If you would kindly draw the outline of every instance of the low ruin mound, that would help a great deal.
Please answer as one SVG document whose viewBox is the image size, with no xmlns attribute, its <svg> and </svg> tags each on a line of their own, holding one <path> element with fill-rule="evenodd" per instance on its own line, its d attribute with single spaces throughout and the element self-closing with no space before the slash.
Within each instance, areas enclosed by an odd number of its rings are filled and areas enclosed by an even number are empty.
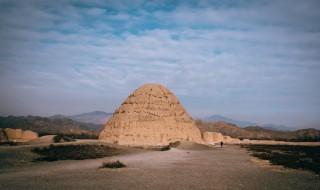
<svg viewBox="0 0 320 190">
<path fill-rule="evenodd" d="M 0 129 L 0 141 L 1 143 L 14 142 L 25 142 L 33 140 L 38 138 L 38 134 L 29 130 L 24 131 L 20 129 L 15 129 L 7 128 L 5 129 Z"/>
</svg>

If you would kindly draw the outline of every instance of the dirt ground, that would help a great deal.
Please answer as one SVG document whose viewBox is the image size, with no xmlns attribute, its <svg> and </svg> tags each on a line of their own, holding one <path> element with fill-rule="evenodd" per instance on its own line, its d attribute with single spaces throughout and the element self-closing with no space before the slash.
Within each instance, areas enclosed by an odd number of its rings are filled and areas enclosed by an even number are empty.
<svg viewBox="0 0 320 190">
<path fill-rule="evenodd" d="M 320 177 L 312 173 L 293 170 L 284 170 L 277 167 L 265 167 L 266 164 L 250 157 L 246 150 L 238 146 L 229 145 L 222 148 L 216 147 L 206 150 L 190 150 L 173 148 L 168 151 L 136 151 L 129 154 L 107 158 L 75 161 L 65 161 L 34 163 L 29 162 L 36 156 L 29 152 L 32 147 L 0 147 L 0 154 L 1 158 L 0 165 L 0 190 L 11 189 L 164 189 L 168 190 L 175 189 L 233 189 L 297 189 L 301 190 L 306 189 L 320 189 Z M 127 165 L 127 168 L 115 169 L 99 169 L 103 162 L 110 160 L 119 160 Z M 9 163 L 10 158 L 17 158 L 14 163 Z M 25 157 L 23 163 L 20 157 Z"/>
</svg>

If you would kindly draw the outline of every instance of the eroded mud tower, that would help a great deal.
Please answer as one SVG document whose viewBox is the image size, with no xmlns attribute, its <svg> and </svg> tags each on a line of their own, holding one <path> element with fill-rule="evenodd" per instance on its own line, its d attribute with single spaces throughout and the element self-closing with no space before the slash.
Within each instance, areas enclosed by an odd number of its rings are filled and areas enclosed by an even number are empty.
<svg viewBox="0 0 320 190">
<path fill-rule="evenodd" d="M 101 133 L 99 139 L 105 141 L 121 145 L 136 146 L 150 146 L 167 145 L 172 142 L 181 141 L 190 141 L 200 143 L 202 142 L 201 134 L 200 130 L 196 127 L 195 123 L 180 103 L 173 93 L 163 86 L 159 84 L 145 84 L 133 92 L 114 113 L 112 118 L 107 122 L 104 129 Z"/>
</svg>

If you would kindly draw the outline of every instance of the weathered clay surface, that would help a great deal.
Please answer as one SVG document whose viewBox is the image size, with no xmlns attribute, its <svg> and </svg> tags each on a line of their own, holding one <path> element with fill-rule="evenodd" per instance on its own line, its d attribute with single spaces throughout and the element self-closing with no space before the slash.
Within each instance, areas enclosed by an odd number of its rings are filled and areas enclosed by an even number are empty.
<svg viewBox="0 0 320 190">
<path fill-rule="evenodd" d="M 203 142 L 201 136 L 200 130 L 196 127 L 195 123 L 174 95 L 168 89 L 161 85 L 157 84 L 147 84 L 142 86 L 132 93 L 114 113 L 112 118 L 106 123 L 105 128 L 101 133 L 99 139 L 105 141 L 122 145 L 135 146 L 148 146 L 167 145 L 172 142 L 179 141 L 191 141 L 201 143 Z"/>
<path fill-rule="evenodd" d="M 224 136 L 223 139 L 224 142 L 231 142 L 236 139 L 229 137 L 231 136 Z"/>
<path fill-rule="evenodd" d="M 21 139 L 23 131 L 20 129 L 15 129 L 8 128 L 4 129 L 4 130 L 8 139 L 9 142 L 10 140 L 10 142 L 16 139 Z"/>
<path fill-rule="evenodd" d="M 222 142 L 229 143 L 239 143 L 240 141 L 239 139 L 233 138 L 229 136 L 224 136 L 220 133 L 214 132 L 210 132 L 206 131 L 204 132 L 203 133 L 203 140 L 207 143 L 211 144 L 214 143 L 218 143 L 222 141 Z"/>
<path fill-rule="evenodd" d="M 206 131 L 204 132 L 203 133 L 203 137 L 204 141 L 208 143 L 212 143 L 212 142 L 214 143 L 224 141 L 224 136 L 220 133 L 214 132 L 210 132 Z"/>
<path fill-rule="evenodd" d="M 23 131 L 21 139 L 28 140 L 33 140 L 38 138 L 38 134 L 29 130 L 25 130 L 27 131 Z"/>
<path fill-rule="evenodd" d="M 204 141 L 208 143 L 214 142 L 213 141 L 213 132 L 210 132 L 206 131 L 204 132 L 203 132 L 202 136 Z"/>
<path fill-rule="evenodd" d="M 24 131 L 20 129 L 15 129 L 7 128 L 5 129 L 0 129 L 0 142 L 24 142 L 36 139 L 38 138 L 38 134 L 34 132 L 27 130 L 28 131 Z"/>
</svg>

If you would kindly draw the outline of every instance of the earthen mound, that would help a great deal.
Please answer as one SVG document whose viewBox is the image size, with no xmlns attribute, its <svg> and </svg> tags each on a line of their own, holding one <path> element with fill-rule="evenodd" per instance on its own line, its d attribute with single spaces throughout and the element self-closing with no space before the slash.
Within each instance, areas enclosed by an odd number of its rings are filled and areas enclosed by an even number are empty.
<svg viewBox="0 0 320 190">
<path fill-rule="evenodd" d="M 34 132 L 28 130 L 24 131 L 20 129 L 15 129 L 8 128 L 4 129 L 0 129 L 0 141 L 1 143 L 12 142 L 25 142 L 33 140 L 38 138 L 38 134 Z"/>
<path fill-rule="evenodd" d="M 220 143 L 221 141 L 225 143 L 238 143 L 240 142 L 239 139 L 233 138 L 229 136 L 225 136 L 220 133 L 214 132 L 205 131 L 204 133 L 203 131 L 203 138 L 206 143 L 211 144 Z"/>
<path fill-rule="evenodd" d="M 135 146 L 152 146 L 167 145 L 170 143 L 178 141 L 189 141 L 201 143 L 202 142 L 200 130 L 196 127 L 195 123 L 180 103 L 173 93 L 163 86 L 158 84 L 146 84 L 134 91 L 122 104 L 114 113 L 112 118 L 106 123 L 105 128 L 101 133 L 99 139 L 105 141 L 122 145 Z"/>
</svg>

